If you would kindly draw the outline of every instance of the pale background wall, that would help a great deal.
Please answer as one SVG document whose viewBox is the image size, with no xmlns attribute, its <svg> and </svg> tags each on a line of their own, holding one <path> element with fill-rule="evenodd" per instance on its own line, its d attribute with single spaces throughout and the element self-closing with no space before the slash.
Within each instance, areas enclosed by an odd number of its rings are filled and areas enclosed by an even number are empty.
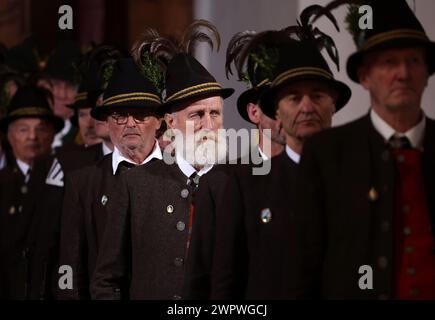
<svg viewBox="0 0 435 320">
<path fill-rule="evenodd" d="M 238 129 L 251 126 L 238 115 L 235 105 L 238 95 L 246 88 L 245 84 L 237 82 L 234 78 L 227 81 L 224 73 L 225 51 L 229 40 L 236 32 L 249 29 L 259 31 L 270 29 L 278 29 L 295 24 L 296 19 L 304 8 L 312 4 L 328 4 L 330 0 L 195 0 L 194 5 L 194 17 L 209 20 L 216 25 L 221 34 L 222 40 L 222 46 L 220 52 L 210 54 L 209 48 L 201 47 L 198 53 L 199 60 L 206 65 L 212 73 L 222 84 L 235 88 L 236 92 L 232 97 L 226 100 L 225 117 L 225 127 Z M 342 124 L 357 118 L 366 113 L 369 107 L 369 98 L 367 93 L 358 85 L 352 82 L 347 76 L 345 69 L 347 57 L 356 50 L 350 34 L 346 30 L 344 19 L 347 9 L 343 7 L 334 11 L 342 32 L 337 32 L 329 21 L 322 19 L 315 23 L 320 29 L 333 37 L 340 52 L 340 73 L 336 72 L 336 68 L 331 63 L 331 68 L 335 73 L 336 78 L 346 83 L 351 87 L 353 94 L 352 98 L 348 105 L 334 116 L 334 125 Z M 431 39 L 435 40 L 435 0 L 415 0 L 416 14 L 422 23 Z M 435 76 L 432 76 L 424 96 L 423 107 L 428 116 L 435 119 Z M 409 0 L 410 6 L 414 8 L 414 2 Z"/>
</svg>

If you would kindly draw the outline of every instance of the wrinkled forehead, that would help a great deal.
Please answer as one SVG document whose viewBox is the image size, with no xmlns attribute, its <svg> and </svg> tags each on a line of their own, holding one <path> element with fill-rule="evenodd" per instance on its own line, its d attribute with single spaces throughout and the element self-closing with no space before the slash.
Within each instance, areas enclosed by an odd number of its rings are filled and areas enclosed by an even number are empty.
<svg viewBox="0 0 435 320">
<path fill-rule="evenodd" d="M 422 47 L 396 47 L 394 48 L 383 49 L 375 50 L 371 51 L 364 55 L 363 63 L 366 65 L 371 65 L 375 62 L 380 60 L 392 58 L 398 59 L 415 58 L 415 57 L 419 58 L 426 59 L 427 52 L 426 48 Z"/>
<path fill-rule="evenodd" d="M 187 106 L 183 111 L 187 113 L 199 111 L 207 111 L 218 110 L 218 111 L 222 110 L 223 106 L 223 101 L 222 97 L 218 96 L 213 96 L 215 97 L 211 97 L 204 99 L 199 100 L 192 103 Z"/>
<path fill-rule="evenodd" d="M 302 95 L 316 93 L 321 92 L 330 94 L 335 91 L 327 82 L 320 80 L 301 80 L 289 84 L 282 88 L 279 93 L 278 96 L 282 97 L 286 95 Z"/>
<path fill-rule="evenodd" d="M 16 127 L 23 126 L 30 127 L 34 127 L 44 125 L 48 125 L 51 123 L 45 119 L 40 118 L 36 117 L 27 117 L 25 118 L 21 118 L 14 121 L 10 124 L 10 128 L 11 126 Z"/>
</svg>

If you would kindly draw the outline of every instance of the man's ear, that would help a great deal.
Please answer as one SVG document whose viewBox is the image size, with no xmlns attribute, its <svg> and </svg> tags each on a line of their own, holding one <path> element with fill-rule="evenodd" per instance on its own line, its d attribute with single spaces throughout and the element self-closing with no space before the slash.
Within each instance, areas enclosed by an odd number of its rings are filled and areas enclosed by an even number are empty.
<svg viewBox="0 0 435 320">
<path fill-rule="evenodd" d="M 175 124 L 175 118 L 172 114 L 166 113 L 164 117 L 165 123 L 166 121 L 167 126 L 169 129 L 173 129 Z"/>
<path fill-rule="evenodd" d="M 247 113 L 249 118 L 254 124 L 258 124 L 260 121 L 261 111 L 259 106 L 255 104 L 251 103 L 248 103 L 247 107 L 246 105 L 247 111 Z"/>
<path fill-rule="evenodd" d="M 368 75 L 368 70 L 367 66 L 362 66 L 358 68 L 357 72 L 357 76 L 360 83 L 366 90 L 369 90 Z"/>
<path fill-rule="evenodd" d="M 280 121 L 281 123 L 280 112 L 279 107 L 277 107 L 275 112 L 275 116 L 276 120 Z"/>
</svg>

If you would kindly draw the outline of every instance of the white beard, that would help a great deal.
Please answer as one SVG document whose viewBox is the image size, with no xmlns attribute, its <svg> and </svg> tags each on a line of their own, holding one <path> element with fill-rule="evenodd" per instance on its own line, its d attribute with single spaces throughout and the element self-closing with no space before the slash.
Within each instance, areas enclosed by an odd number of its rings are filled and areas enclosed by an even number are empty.
<svg viewBox="0 0 435 320">
<path fill-rule="evenodd" d="M 186 136 L 186 139 L 181 139 L 185 141 L 180 141 L 180 139 L 175 139 L 175 148 L 182 157 L 193 166 L 198 167 L 202 167 L 219 163 L 225 160 L 227 152 L 227 143 L 225 130 L 218 130 L 218 133 L 208 130 L 202 130 L 197 132 L 192 136 Z"/>
</svg>

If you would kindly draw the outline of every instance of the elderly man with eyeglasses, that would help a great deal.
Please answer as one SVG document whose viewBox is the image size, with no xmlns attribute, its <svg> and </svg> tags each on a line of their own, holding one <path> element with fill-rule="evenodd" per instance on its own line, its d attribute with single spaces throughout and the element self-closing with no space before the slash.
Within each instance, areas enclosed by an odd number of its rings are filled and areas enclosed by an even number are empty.
<svg viewBox="0 0 435 320">
<path fill-rule="evenodd" d="M 113 153 L 106 156 L 94 166 L 79 170 L 67 177 L 61 225 L 60 255 L 59 264 L 59 278 L 58 299 L 90 299 L 89 288 L 89 280 L 94 270 L 98 252 L 106 222 L 106 207 L 112 200 L 112 195 L 116 195 L 117 182 L 121 173 L 134 166 L 142 165 L 156 159 L 162 159 L 162 154 L 156 138 L 156 131 L 160 128 L 161 120 L 159 115 L 160 97 L 157 90 L 151 82 L 141 74 L 131 58 L 118 60 L 114 67 L 113 73 L 103 97 L 103 105 L 92 110 L 91 115 L 97 120 L 106 121 L 114 148 Z M 65 280 L 67 273 L 72 271 L 73 281 L 72 285 Z"/>
</svg>

